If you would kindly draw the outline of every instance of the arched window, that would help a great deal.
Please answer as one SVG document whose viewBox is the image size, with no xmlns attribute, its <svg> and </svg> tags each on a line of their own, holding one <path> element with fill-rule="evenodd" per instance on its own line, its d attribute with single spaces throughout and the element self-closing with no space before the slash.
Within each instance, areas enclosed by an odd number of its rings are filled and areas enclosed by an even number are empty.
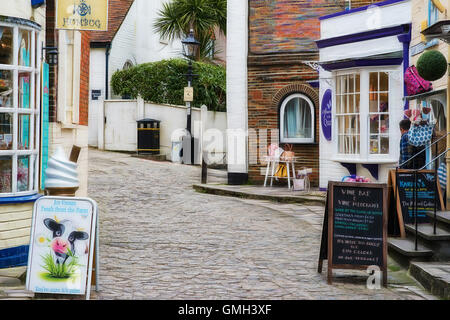
<svg viewBox="0 0 450 320">
<path fill-rule="evenodd" d="M 314 142 L 314 126 L 315 122 L 314 115 L 314 105 L 308 97 L 300 93 L 296 93 L 285 98 L 281 105 L 280 112 L 280 142 L 285 143 L 310 143 Z"/>
<path fill-rule="evenodd" d="M 122 70 L 127 70 L 131 68 L 132 66 L 133 68 L 133 63 L 129 60 L 127 60 L 124 65 Z"/>
</svg>

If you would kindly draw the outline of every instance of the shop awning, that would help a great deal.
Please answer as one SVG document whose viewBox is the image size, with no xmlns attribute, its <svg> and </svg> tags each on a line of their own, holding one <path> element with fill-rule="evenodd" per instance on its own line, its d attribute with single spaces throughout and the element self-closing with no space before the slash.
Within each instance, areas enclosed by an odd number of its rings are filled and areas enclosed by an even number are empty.
<svg viewBox="0 0 450 320">
<path fill-rule="evenodd" d="M 450 43 L 450 20 L 442 20 L 435 23 L 422 31 L 421 32 L 427 39 L 428 40 L 436 39 L 437 38 L 442 40 L 448 43 Z"/>
<path fill-rule="evenodd" d="M 402 50 L 397 52 L 387 53 L 385 54 L 377 55 L 355 58 L 345 59 L 330 61 L 322 61 L 318 64 L 323 68 L 328 71 L 351 68 L 355 67 L 372 66 L 400 65 L 403 60 L 403 54 Z"/>
<path fill-rule="evenodd" d="M 410 96 L 405 96 L 403 99 L 406 101 L 414 100 L 419 99 L 427 98 L 433 96 L 439 95 L 441 94 L 445 94 L 447 90 L 445 89 L 441 89 L 437 90 L 434 90 L 419 94 Z"/>
</svg>

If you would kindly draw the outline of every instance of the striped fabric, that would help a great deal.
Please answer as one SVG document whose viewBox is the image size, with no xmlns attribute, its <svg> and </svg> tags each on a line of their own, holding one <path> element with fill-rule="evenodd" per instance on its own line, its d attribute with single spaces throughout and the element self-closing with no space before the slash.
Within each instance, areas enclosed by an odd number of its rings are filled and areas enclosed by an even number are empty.
<svg viewBox="0 0 450 320">
<path fill-rule="evenodd" d="M 447 177 L 446 163 L 444 162 L 439 166 L 438 171 L 438 176 L 441 187 L 441 188 L 444 192 L 446 189 L 446 175 Z"/>
</svg>

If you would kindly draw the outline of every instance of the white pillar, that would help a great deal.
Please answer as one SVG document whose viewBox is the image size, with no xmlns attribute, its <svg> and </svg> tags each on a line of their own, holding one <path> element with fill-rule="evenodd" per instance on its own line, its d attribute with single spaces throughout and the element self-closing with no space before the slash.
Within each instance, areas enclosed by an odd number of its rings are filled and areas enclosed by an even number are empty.
<svg viewBox="0 0 450 320">
<path fill-rule="evenodd" d="M 97 145 L 99 150 L 104 150 L 105 146 L 105 102 L 102 96 L 98 99 L 100 100 L 98 104 L 98 119 L 97 117 L 98 125 L 98 141 Z"/>
<path fill-rule="evenodd" d="M 247 149 L 248 141 L 246 133 L 248 126 L 248 101 L 247 68 L 248 44 L 248 2 L 240 0 L 228 0 L 227 7 L 227 127 L 229 132 L 227 141 L 228 177 L 229 184 L 238 184 L 246 182 L 248 175 L 248 154 Z"/>
</svg>

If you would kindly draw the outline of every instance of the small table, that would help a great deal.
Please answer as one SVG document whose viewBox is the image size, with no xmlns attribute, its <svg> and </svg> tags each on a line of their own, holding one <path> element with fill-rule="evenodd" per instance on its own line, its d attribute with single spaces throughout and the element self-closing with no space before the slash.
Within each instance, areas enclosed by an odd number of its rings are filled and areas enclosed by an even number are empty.
<svg viewBox="0 0 450 320">
<path fill-rule="evenodd" d="M 265 160 L 267 163 L 266 172 L 265 176 L 264 187 L 266 187 L 268 178 L 270 178 L 270 186 L 274 185 L 273 184 L 273 178 L 281 178 L 288 179 L 288 187 L 290 190 L 291 186 L 291 179 L 295 179 L 296 178 L 295 171 L 295 164 L 296 156 L 291 159 L 287 160 L 283 160 L 279 158 L 267 156 L 266 155 Z M 279 177 L 275 176 L 275 171 L 278 166 L 281 162 L 286 164 L 287 173 L 287 177 Z M 271 171 L 271 173 L 269 176 L 269 171 Z M 291 177 L 291 173 L 292 173 L 292 177 Z"/>
</svg>

